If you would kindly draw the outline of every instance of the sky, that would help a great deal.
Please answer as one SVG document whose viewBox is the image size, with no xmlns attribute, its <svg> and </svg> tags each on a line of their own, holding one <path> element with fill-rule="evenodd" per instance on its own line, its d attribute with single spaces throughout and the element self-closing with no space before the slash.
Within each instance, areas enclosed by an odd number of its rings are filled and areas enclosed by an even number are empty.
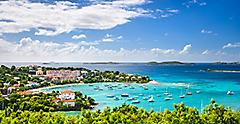
<svg viewBox="0 0 240 124">
<path fill-rule="evenodd" d="M 62 62 L 101 62 L 105 61 L 124 62 L 172 61 L 195 62 L 237 61 L 240 61 L 240 0 L 67 0 L 9 0 L 11 1 L 4 0 L 0 2 L 0 62 L 47 62 L 51 61 Z"/>
</svg>

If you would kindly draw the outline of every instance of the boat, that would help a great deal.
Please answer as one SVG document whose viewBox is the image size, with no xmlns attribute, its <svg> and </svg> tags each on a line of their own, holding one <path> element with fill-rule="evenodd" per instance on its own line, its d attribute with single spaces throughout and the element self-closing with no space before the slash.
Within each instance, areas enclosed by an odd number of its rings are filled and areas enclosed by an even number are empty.
<svg viewBox="0 0 240 124">
<path fill-rule="evenodd" d="M 135 104 L 140 103 L 140 100 L 136 100 L 132 101 L 132 104 Z"/>
<path fill-rule="evenodd" d="M 148 101 L 149 102 L 154 102 L 153 96 L 152 95 Z"/>
<path fill-rule="evenodd" d="M 117 97 L 114 97 L 114 101 L 115 100 L 117 101 L 121 99 Z"/>
<path fill-rule="evenodd" d="M 230 90 L 227 92 L 227 95 L 234 95 L 234 92 Z"/>
<path fill-rule="evenodd" d="M 166 96 L 165 101 L 171 100 L 173 98 L 167 97 Z"/>
<path fill-rule="evenodd" d="M 127 97 L 127 101 L 130 101 L 135 99 L 132 97 L 128 98 Z"/>
<path fill-rule="evenodd" d="M 144 90 L 148 90 L 148 87 L 144 86 Z"/>
<path fill-rule="evenodd" d="M 157 93 L 157 97 L 160 97 L 162 95 L 158 94 Z"/>
<path fill-rule="evenodd" d="M 182 88 L 181 90 L 181 95 L 178 97 L 183 98 L 186 96 L 182 93 Z"/>
<path fill-rule="evenodd" d="M 97 90 L 102 91 L 103 91 L 103 88 L 100 88 Z"/>
<path fill-rule="evenodd" d="M 99 89 L 98 85 L 97 87 L 94 87 L 94 90 L 99 90 Z"/>
<path fill-rule="evenodd" d="M 166 88 L 164 93 L 162 94 L 167 95 L 169 94 L 167 90 L 167 88 Z"/>
<path fill-rule="evenodd" d="M 129 85 L 130 84 L 125 84 L 124 87 L 128 87 Z"/>
<path fill-rule="evenodd" d="M 139 96 L 143 96 L 145 94 L 139 94 Z"/>
<path fill-rule="evenodd" d="M 115 96 L 111 94 L 110 94 L 106 96 L 109 98 L 113 98 Z"/>
<path fill-rule="evenodd" d="M 125 93 L 120 95 L 123 97 L 128 97 L 130 95 L 126 93 Z"/>
<path fill-rule="evenodd" d="M 197 94 L 201 94 L 199 93 L 202 91 L 198 90 L 196 92 Z"/>
<path fill-rule="evenodd" d="M 144 97 L 143 100 L 148 100 L 149 98 L 148 97 Z"/>
<path fill-rule="evenodd" d="M 131 89 L 135 89 L 132 85 L 130 88 Z"/>
<path fill-rule="evenodd" d="M 89 84 L 89 86 L 93 86 L 93 84 Z"/>
<path fill-rule="evenodd" d="M 192 92 L 188 91 L 187 94 L 188 95 L 192 95 Z"/>
</svg>

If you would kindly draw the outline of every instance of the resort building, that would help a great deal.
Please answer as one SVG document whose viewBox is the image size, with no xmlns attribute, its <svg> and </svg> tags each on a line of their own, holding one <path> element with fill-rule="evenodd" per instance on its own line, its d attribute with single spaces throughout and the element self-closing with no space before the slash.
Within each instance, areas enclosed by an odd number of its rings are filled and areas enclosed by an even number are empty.
<svg viewBox="0 0 240 124">
<path fill-rule="evenodd" d="M 70 71 L 72 70 L 50 70 L 46 71 L 46 76 L 51 79 L 55 78 L 62 79 L 73 79 L 78 77 L 79 75 L 80 77 L 80 71 L 78 70 Z"/>
<path fill-rule="evenodd" d="M 75 98 L 75 93 L 73 91 L 69 90 L 64 90 L 66 91 L 62 91 L 60 94 L 62 95 L 59 95 L 59 98 L 62 100 L 74 100 Z"/>
</svg>

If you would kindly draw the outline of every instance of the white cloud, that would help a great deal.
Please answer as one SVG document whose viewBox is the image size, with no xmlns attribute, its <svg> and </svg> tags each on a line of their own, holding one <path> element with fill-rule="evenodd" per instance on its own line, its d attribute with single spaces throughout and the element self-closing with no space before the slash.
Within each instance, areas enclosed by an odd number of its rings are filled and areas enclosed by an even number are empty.
<svg viewBox="0 0 240 124">
<path fill-rule="evenodd" d="M 206 50 L 201 53 L 202 55 L 206 55 L 210 53 L 208 52 L 210 51 Z"/>
<path fill-rule="evenodd" d="M 194 5 L 205 6 L 208 4 L 202 0 L 188 0 L 187 2 L 181 3 L 188 8 Z"/>
<path fill-rule="evenodd" d="M 174 54 L 176 51 L 173 49 L 163 49 L 157 48 L 153 48 L 152 50 L 151 48 L 151 52 L 155 53 L 156 54 Z"/>
<path fill-rule="evenodd" d="M 214 31 L 202 29 L 201 32 L 203 34 L 212 34 L 213 32 Z"/>
<path fill-rule="evenodd" d="M 193 54 L 195 53 L 183 54 L 180 53 L 189 53 L 185 51 L 187 51 L 191 48 L 190 44 L 186 45 L 182 50 L 168 49 L 157 48 L 147 49 L 131 49 L 131 50 L 123 48 L 117 49 L 102 49 L 98 48 L 98 42 L 90 42 L 82 41 L 77 43 L 73 42 L 66 42 L 62 43 L 56 42 L 48 42 L 36 40 L 32 39 L 28 37 L 24 38 L 17 42 L 12 42 L 0 39 L 0 62 L 18 61 L 22 61 L 26 62 L 31 61 L 39 62 L 44 61 L 56 61 L 60 62 L 73 61 L 81 62 L 86 61 L 149 61 L 153 60 L 160 61 L 174 60 L 185 61 L 219 61 L 223 60 L 228 61 L 234 61 L 238 57 L 239 59 L 239 53 L 231 54 L 222 51 L 212 52 L 203 56 L 201 53 Z"/>
<path fill-rule="evenodd" d="M 72 39 L 82 39 L 87 38 L 85 34 L 80 34 L 78 35 L 74 35 L 73 34 Z"/>
<path fill-rule="evenodd" d="M 99 29 L 101 30 L 106 29 L 110 29 L 117 26 L 130 22 L 134 18 L 141 16 L 146 16 L 149 14 L 148 11 L 140 11 L 130 8 L 136 8 L 135 6 L 143 4 L 147 1 L 143 0 L 130 0 L 116 1 L 94 4 L 87 6 L 82 7 L 78 7 L 75 3 L 67 2 L 56 2 L 56 4 L 32 3 L 26 0 L 22 1 L 0 1 L 0 20 L 12 20 L 8 22 L 6 21 L 0 21 L 0 33 L 16 33 L 24 31 L 28 31 L 33 28 L 38 30 L 34 35 L 43 35 L 52 36 L 60 34 L 65 32 L 69 32 L 75 29 Z M 113 12 L 115 14 L 109 14 Z M 52 30 L 46 30 L 50 28 Z"/>
<path fill-rule="evenodd" d="M 0 58 L 2 58 L 0 61 L 146 61 L 159 58 L 164 59 L 178 59 L 185 56 L 184 54 L 179 55 L 179 51 L 172 49 L 162 49 L 158 48 L 148 49 L 135 49 L 129 50 L 122 48 L 118 50 L 108 49 L 100 49 L 96 46 L 101 42 L 90 42 L 82 41 L 77 43 L 73 42 L 66 42 L 62 43 L 54 42 L 48 42 L 36 40 L 27 37 L 22 39 L 18 42 L 14 42 L 6 41 L 0 38 Z"/>
<path fill-rule="evenodd" d="M 189 51 L 192 47 L 192 45 L 190 44 L 186 45 L 185 45 L 183 49 L 178 53 L 181 54 L 185 54 L 189 53 Z"/>
<path fill-rule="evenodd" d="M 223 49 L 228 48 L 240 48 L 240 42 L 236 42 L 238 43 L 229 43 L 225 45 L 222 47 Z"/>
<path fill-rule="evenodd" d="M 171 9 L 167 8 L 168 9 L 156 9 L 156 13 L 158 13 L 158 16 L 159 14 L 161 18 L 164 18 L 169 17 L 175 15 L 179 13 L 179 10 L 175 9 Z"/>
<path fill-rule="evenodd" d="M 122 36 L 114 37 L 114 36 L 110 34 L 106 34 L 102 40 L 98 42 L 113 42 L 117 40 L 119 40 L 123 38 Z"/>
</svg>

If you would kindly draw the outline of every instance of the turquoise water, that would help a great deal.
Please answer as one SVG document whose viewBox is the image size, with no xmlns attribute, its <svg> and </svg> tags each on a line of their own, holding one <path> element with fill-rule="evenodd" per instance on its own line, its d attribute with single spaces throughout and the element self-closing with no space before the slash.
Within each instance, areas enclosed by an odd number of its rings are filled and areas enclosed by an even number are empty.
<svg viewBox="0 0 240 124">
<path fill-rule="evenodd" d="M 120 96 L 123 93 L 128 93 L 130 97 L 137 96 L 140 103 L 134 105 L 150 110 L 151 108 L 155 111 L 164 111 L 165 108 L 169 109 L 173 109 L 173 103 L 177 103 L 184 102 L 187 106 L 195 107 L 200 110 L 201 108 L 201 102 L 203 107 L 209 103 L 211 98 L 213 98 L 219 103 L 223 104 L 232 108 L 235 110 L 240 110 L 240 73 L 213 73 L 201 71 L 201 70 L 206 69 L 217 69 L 236 70 L 240 70 L 240 65 L 229 65 L 207 64 L 181 65 L 159 65 L 135 64 L 92 64 L 70 63 L 60 63 L 58 64 L 50 64 L 46 66 L 59 67 L 83 67 L 91 69 L 107 70 L 111 70 L 129 73 L 139 74 L 144 75 L 148 75 L 152 79 L 162 83 L 159 83 L 164 85 L 147 85 L 148 89 L 149 90 L 145 90 L 137 84 L 132 84 L 130 85 L 136 89 L 130 89 L 130 87 L 125 87 L 121 85 L 111 90 L 104 86 L 107 83 L 97 83 L 92 86 L 86 84 L 75 86 L 55 88 L 56 89 L 48 89 L 49 92 L 53 90 L 57 90 L 61 91 L 63 90 L 70 89 L 76 91 L 80 91 L 87 95 L 93 97 L 99 104 L 95 109 L 102 109 L 107 106 L 113 107 L 121 105 L 124 103 L 129 104 L 133 104 L 129 101 L 127 99 Z M 181 91 L 185 92 L 185 86 L 175 86 L 176 83 L 190 84 L 190 91 L 194 94 L 190 96 L 186 95 L 184 99 L 179 98 Z M 164 100 L 165 96 L 163 94 L 166 88 L 172 95 L 174 99 L 167 101 Z M 143 98 L 150 95 L 154 96 L 154 102 L 148 102 L 147 100 L 143 100 Z M 106 98 L 109 93 L 120 98 L 121 99 L 117 101 L 112 98 Z M 94 90 L 95 85 L 103 88 L 103 91 L 98 91 Z M 228 95 L 226 94 L 228 90 L 234 91 L 235 95 Z M 196 94 L 197 89 L 201 91 L 201 94 Z M 22 63 L 18 63 L 17 65 L 25 65 Z M 139 96 L 139 94 L 144 94 L 144 96 Z M 122 89 L 117 88 L 121 87 Z M 160 97 L 157 95 L 160 94 Z"/>
</svg>

